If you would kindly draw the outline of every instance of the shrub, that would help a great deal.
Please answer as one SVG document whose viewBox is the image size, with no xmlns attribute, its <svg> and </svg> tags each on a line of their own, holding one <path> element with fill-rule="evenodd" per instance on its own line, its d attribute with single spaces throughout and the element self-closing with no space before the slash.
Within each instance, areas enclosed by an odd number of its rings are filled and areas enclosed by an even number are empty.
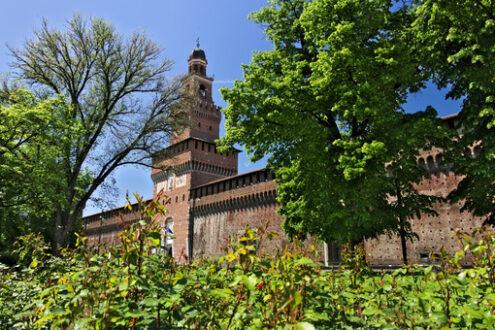
<svg viewBox="0 0 495 330">
<path fill-rule="evenodd" d="M 152 220 L 166 210 L 156 200 L 147 205 L 139 200 L 143 215 L 141 220 L 122 231 L 120 238 L 121 244 L 102 253 L 87 245 L 87 238 L 79 236 L 76 249 L 64 250 L 61 259 L 46 254 L 47 246 L 40 236 L 33 235 L 20 239 L 18 252 L 20 267 L 14 268 L 0 265 L 0 323 L 2 327 L 37 328 L 134 328 L 167 329 L 180 328 L 203 329 L 250 329 L 271 328 L 304 329 L 323 328 L 388 328 L 493 327 L 495 320 L 495 301 L 493 263 L 494 236 L 489 232 L 480 230 L 472 235 L 457 233 L 464 250 L 453 256 L 443 255 L 438 268 L 411 266 L 390 272 L 374 273 L 365 267 L 363 252 L 354 247 L 354 253 L 344 253 L 344 266 L 332 271 L 323 270 L 317 259 L 317 250 L 296 242 L 286 249 L 271 255 L 262 252 L 263 241 L 276 235 L 263 228 L 253 229 L 248 227 L 242 236 L 232 239 L 223 257 L 178 264 L 173 258 L 150 252 L 159 250 L 161 230 Z M 476 268 L 460 269 L 458 262 L 464 253 L 472 253 Z"/>
</svg>

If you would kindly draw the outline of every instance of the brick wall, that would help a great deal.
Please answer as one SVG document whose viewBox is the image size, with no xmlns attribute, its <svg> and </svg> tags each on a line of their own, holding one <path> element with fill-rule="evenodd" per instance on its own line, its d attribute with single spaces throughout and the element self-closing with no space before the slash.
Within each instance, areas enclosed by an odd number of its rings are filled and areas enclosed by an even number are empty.
<svg viewBox="0 0 495 330">
<path fill-rule="evenodd" d="M 270 172 L 266 170 L 260 170 L 221 179 L 191 188 L 188 183 L 186 187 L 167 192 L 171 202 L 166 206 L 170 212 L 160 220 L 163 225 L 168 218 L 174 221 L 174 256 L 178 258 L 188 254 L 190 230 L 192 230 L 194 257 L 205 257 L 221 255 L 229 237 L 241 233 L 248 224 L 252 228 L 263 227 L 266 220 L 271 219 L 268 230 L 278 232 L 281 236 L 264 245 L 264 249 L 268 252 L 283 248 L 289 239 L 282 233 L 281 225 L 283 218 L 275 212 L 279 205 L 275 200 L 277 187 Z M 439 253 L 442 248 L 453 254 L 460 248 L 452 235 L 457 227 L 470 232 L 482 224 L 482 219 L 474 217 L 468 213 L 460 213 L 461 204 L 440 203 L 434 206 L 439 216 L 425 216 L 411 221 L 413 230 L 419 235 L 419 240 L 407 243 L 410 262 L 423 264 L 430 263 L 429 256 L 433 253 Z M 92 244 L 113 244 L 117 242 L 117 234 L 120 229 L 116 224 L 121 221 L 116 217 L 122 212 L 123 208 L 104 212 L 101 218 L 99 213 L 85 218 L 86 227 Z M 401 245 L 398 236 L 389 237 L 383 234 L 379 239 L 367 241 L 365 245 L 371 263 L 375 265 L 400 265 L 402 261 Z M 430 171 L 430 176 L 418 185 L 418 189 L 423 192 L 445 197 L 457 184 L 460 178 L 447 168 L 433 165 Z M 129 222 L 138 217 L 134 212 L 126 212 L 123 217 Z M 464 264 L 470 264 L 469 257 L 464 260 Z M 317 244 L 319 249 L 323 251 L 323 244 Z M 101 234 L 99 228 L 101 219 L 102 229 Z M 193 227 L 188 226 L 192 220 Z"/>
<path fill-rule="evenodd" d="M 431 262 L 430 257 L 432 253 L 440 253 L 440 249 L 445 249 L 451 255 L 460 250 L 460 245 L 452 236 L 457 228 L 469 232 L 482 225 L 484 220 L 469 213 L 460 212 L 463 203 L 450 204 L 446 202 L 434 205 L 437 216 L 425 215 L 411 220 L 412 230 L 420 237 L 412 242 L 408 240 L 407 244 L 409 263 L 427 264 Z M 447 197 L 450 192 L 457 187 L 462 178 L 452 172 L 450 166 L 442 164 L 441 150 L 434 148 L 429 152 L 423 154 L 418 160 L 418 166 L 424 166 L 430 174 L 415 187 L 423 194 L 443 197 Z M 389 237 L 383 234 L 379 239 L 366 242 L 366 248 L 372 263 L 377 265 L 402 264 L 402 251 L 399 236 Z M 462 262 L 465 266 L 471 263 L 471 256 L 467 255 Z M 475 156 L 474 150 L 470 150 Z"/>
<path fill-rule="evenodd" d="M 264 240 L 259 248 L 264 252 L 273 253 L 277 251 L 282 251 L 289 242 L 288 238 L 283 232 L 281 225 L 284 219 L 276 212 L 280 204 L 276 200 L 277 185 L 273 180 L 273 174 L 265 169 L 255 171 L 224 179 L 201 186 L 193 188 L 190 195 L 191 196 L 193 227 L 193 254 L 194 258 L 201 257 L 219 256 L 224 254 L 224 249 L 227 245 L 229 238 L 244 233 L 247 224 L 254 229 L 264 226 L 269 219 L 267 230 L 278 233 L 280 237 L 269 240 Z M 306 244 L 315 244 L 314 239 L 309 239 Z M 320 243 L 316 247 L 322 250 L 324 245 Z"/>
<path fill-rule="evenodd" d="M 85 233 L 88 237 L 88 242 L 90 246 L 99 246 L 104 249 L 110 246 L 116 246 L 120 244 L 120 241 L 118 235 L 124 225 L 131 224 L 139 220 L 141 216 L 138 208 L 138 204 L 136 203 L 131 205 L 132 210 L 122 207 L 87 216 L 83 218 Z"/>
</svg>

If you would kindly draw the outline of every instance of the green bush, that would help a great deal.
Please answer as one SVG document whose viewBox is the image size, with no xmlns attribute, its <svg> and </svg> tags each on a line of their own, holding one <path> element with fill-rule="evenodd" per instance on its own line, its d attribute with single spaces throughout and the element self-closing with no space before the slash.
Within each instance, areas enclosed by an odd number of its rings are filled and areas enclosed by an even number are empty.
<svg viewBox="0 0 495 330">
<path fill-rule="evenodd" d="M 471 235 L 457 233 L 464 248 L 454 256 L 443 255 L 437 266 L 424 268 L 411 266 L 388 273 L 372 273 L 363 262 L 362 250 L 354 249 L 352 253 L 344 253 L 344 265 L 332 271 L 321 270 L 314 247 L 305 247 L 298 243 L 273 255 L 263 254 L 263 242 L 275 235 L 262 228 L 255 230 L 248 227 L 244 235 L 231 240 L 224 257 L 185 264 L 179 264 L 173 259 L 163 255 L 150 253 L 160 247 L 161 230 L 151 219 L 164 212 L 163 206 L 155 201 L 147 205 L 141 203 L 143 219 L 120 233 L 121 245 L 100 253 L 88 246 L 86 238 L 79 237 L 76 249 L 63 251 L 62 258 L 55 258 L 47 254 L 46 245 L 40 236 L 31 235 L 21 240 L 17 251 L 21 267 L 13 268 L 0 264 L 0 323 L 3 328 L 70 328 L 85 329 L 130 328 L 169 329 L 180 328 L 203 329 L 251 329 L 274 328 L 300 329 L 365 328 L 439 328 L 444 327 L 493 328 L 495 320 L 494 259 L 495 237 L 488 231 L 478 231 Z M 457 264 L 466 252 L 474 257 L 475 268 L 463 269 Z"/>
</svg>

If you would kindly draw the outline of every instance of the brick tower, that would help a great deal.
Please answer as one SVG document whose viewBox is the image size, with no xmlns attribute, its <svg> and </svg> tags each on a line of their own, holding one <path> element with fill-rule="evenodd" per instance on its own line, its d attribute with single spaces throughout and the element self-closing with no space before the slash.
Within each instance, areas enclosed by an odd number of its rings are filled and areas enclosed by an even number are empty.
<svg viewBox="0 0 495 330">
<path fill-rule="evenodd" d="M 212 87 L 213 79 L 207 76 L 207 62 L 204 50 L 200 49 L 198 41 L 197 46 L 190 54 L 188 61 L 188 74 L 183 84 L 183 91 L 192 96 L 192 102 L 187 102 L 188 125 L 180 132 L 176 132 L 172 135 L 169 146 L 157 154 L 153 159 L 153 164 L 166 170 L 153 169 L 151 175 L 154 185 L 154 196 L 162 190 L 171 201 L 167 206 L 168 212 L 162 220 L 162 226 L 173 232 L 175 239 L 164 242 L 167 251 L 177 259 L 191 255 L 190 237 L 192 237 L 192 218 L 189 213 L 193 206 L 189 200 L 190 190 L 196 186 L 237 174 L 238 150 L 232 150 L 225 154 L 219 153 L 216 148 L 215 140 L 219 138 L 219 127 L 221 119 L 220 108 L 215 105 L 212 98 Z"/>
</svg>

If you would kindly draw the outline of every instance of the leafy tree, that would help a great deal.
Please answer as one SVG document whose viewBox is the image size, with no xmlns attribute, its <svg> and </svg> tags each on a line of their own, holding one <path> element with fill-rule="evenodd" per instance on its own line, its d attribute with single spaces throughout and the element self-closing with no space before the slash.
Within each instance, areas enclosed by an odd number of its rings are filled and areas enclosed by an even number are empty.
<svg viewBox="0 0 495 330">
<path fill-rule="evenodd" d="M 59 121 L 59 115 L 67 111 L 67 105 L 63 97 L 44 100 L 39 100 L 30 91 L 19 89 L 10 90 L 4 87 L 1 94 L 0 111 L 0 232 L 1 237 L 0 251 L 9 251 L 15 238 L 21 235 L 31 232 L 41 232 L 46 238 L 51 238 L 54 225 L 55 204 L 61 197 L 61 192 L 64 188 L 59 178 L 61 174 L 59 160 L 60 150 L 60 131 L 67 130 L 66 123 Z M 81 173 L 79 188 L 85 190 L 84 178 L 88 176 Z"/>
<path fill-rule="evenodd" d="M 105 180 L 117 167 L 128 164 L 139 164 L 148 165 L 151 154 L 161 147 L 161 143 L 170 133 L 181 117 L 181 112 L 174 108 L 180 97 L 179 81 L 166 82 L 164 75 L 171 65 L 170 60 L 161 60 L 161 50 L 142 33 L 136 33 L 127 38 L 118 34 L 111 25 L 100 19 L 94 19 L 89 23 L 77 15 L 68 22 L 65 32 L 50 28 L 45 20 L 32 39 L 27 41 L 21 49 L 10 48 L 14 60 L 12 65 L 20 77 L 30 83 L 43 95 L 63 95 L 67 103 L 67 112 L 57 114 L 58 120 L 67 124 L 65 130 L 59 131 L 59 144 L 62 151 L 59 157 L 60 179 L 63 188 L 56 203 L 56 217 L 52 245 L 54 253 L 65 243 L 67 236 L 80 216 L 86 204 Z M 90 174 L 91 179 L 85 189 L 80 189 L 79 181 L 82 173 Z"/>
<path fill-rule="evenodd" d="M 424 58 L 424 68 L 428 70 L 437 86 L 449 88 L 448 97 L 463 100 L 462 108 L 458 116 L 459 128 L 462 132 L 455 145 L 453 159 L 456 173 L 465 176 L 451 196 L 452 202 L 465 201 L 462 210 L 470 211 L 477 216 L 485 216 L 488 222 L 495 224 L 495 103 L 495 85 L 493 81 L 495 74 L 495 15 L 494 2 L 489 0 L 429 0 L 420 2 L 415 11 L 416 19 L 414 25 L 417 39 L 420 43 Z M 474 154 L 469 149 L 475 149 Z"/>
<path fill-rule="evenodd" d="M 259 52 L 254 55 L 250 64 L 244 66 L 244 80 L 235 82 L 234 88 L 222 90 L 223 97 L 229 104 L 225 110 L 227 134 L 221 141 L 226 145 L 242 142 L 255 160 L 270 154 L 269 164 L 278 176 L 279 188 L 280 213 L 285 216 L 284 229 L 291 235 L 308 233 L 329 241 L 349 242 L 353 243 L 388 232 L 407 232 L 407 220 L 420 211 L 429 209 L 433 199 L 415 194 L 410 184 L 422 176 L 416 165 L 416 156 L 421 148 L 428 149 L 427 129 L 441 127 L 431 112 L 415 116 L 407 116 L 402 109 L 408 94 L 422 89 L 426 74 L 418 67 L 412 32 L 407 28 L 412 20 L 410 7 L 392 8 L 394 1 L 331 0 L 301 1 L 278 0 L 271 2 L 271 6 L 251 14 L 250 18 L 266 27 L 265 33 L 274 46 L 273 51 Z M 405 129 L 421 128 L 413 142 Z M 386 163 L 392 164 L 393 180 L 387 174 Z M 398 199 L 397 190 L 402 191 L 401 202 L 393 202 Z"/>
<path fill-rule="evenodd" d="M 431 149 L 433 147 L 449 147 L 454 133 L 436 119 L 437 112 L 430 108 L 423 112 L 403 115 L 403 120 L 399 125 L 390 128 L 390 136 L 400 137 L 401 145 L 388 145 L 389 150 L 393 152 L 394 156 L 391 162 L 387 164 L 387 176 L 389 180 L 389 206 L 398 221 L 397 232 L 400 238 L 404 265 L 408 264 L 407 239 L 412 240 L 419 237 L 412 231 L 410 220 L 416 218 L 420 218 L 422 214 L 438 215 L 432 206 L 438 202 L 444 202 L 444 197 L 422 194 L 416 189 L 416 185 L 429 174 L 425 166 L 417 166 L 417 161 L 422 151 Z"/>
</svg>

